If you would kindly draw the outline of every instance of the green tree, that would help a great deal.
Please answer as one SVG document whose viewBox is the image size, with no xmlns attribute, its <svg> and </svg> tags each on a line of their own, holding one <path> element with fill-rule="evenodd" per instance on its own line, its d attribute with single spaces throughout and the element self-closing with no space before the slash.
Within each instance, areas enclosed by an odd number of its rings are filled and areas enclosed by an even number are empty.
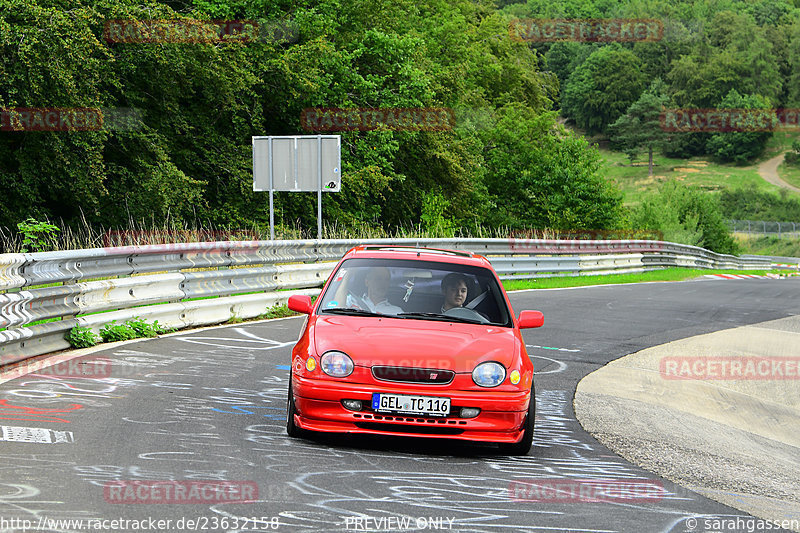
<svg viewBox="0 0 800 533">
<path fill-rule="evenodd" d="M 800 19 L 797 19 L 787 30 L 788 35 L 787 56 L 787 60 L 789 71 L 787 86 L 787 106 L 792 107 L 796 107 L 800 106 Z"/>
<path fill-rule="evenodd" d="M 615 44 L 600 48 L 591 54 L 585 62 L 578 67 L 570 77 L 562 94 L 562 110 L 566 116 L 573 119 L 579 127 L 587 129 L 587 133 L 604 132 L 608 126 L 618 119 L 625 111 L 640 95 L 645 85 L 645 79 L 642 73 L 640 60 L 631 52 Z"/>
<path fill-rule="evenodd" d="M 568 230 L 583 229 L 616 228 L 622 224 L 623 214 L 621 193 L 599 175 L 600 159 L 596 149 L 589 147 L 585 139 L 566 131 L 555 122 L 552 114 L 536 115 L 518 106 L 507 106 L 501 110 L 499 119 L 494 129 L 484 133 L 486 141 L 486 181 L 489 194 L 496 204 L 487 217 L 491 225 L 515 228 L 552 228 Z"/>
<path fill-rule="evenodd" d="M 653 175 L 653 149 L 661 148 L 667 140 L 669 135 L 661 126 L 660 115 L 669 102 L 669 98 L 666 94 L 666 86 L 661 79 L 656 79 L 644 93 L 628 108 L 627 112 L 609 127 L 609 133 L 613 142 L 620 147 L 633 158 L 641 149 L 646 149 L 648 153 L 649 167 L 649 176 Z"/>
<path fill-rule="evenodd" d="M 772 136 L 772 131 L 743 131 L 737 132 L 714 133 L 707 143 L 707 151 L 722 161 L 742 164 L 764 152 L 767 143 Z M 769 109 L 769 104 L 764 98 L 757 95 L 740 95 L 736 90 L 732 90 L 720 103 L 718 107 L 724 109 Z"/>
<path fill-rule="evenodd" d="M 578 65 L 582 64 L 594 50 L 593 46 L 582 43 L 570 42 L 556 42 L 551 45 L 544 55 L 547 68 L 557 75 L 561 88 L 565 86 L 570 75 L 574 72 Z"/>
<path fill-rule="evenodd" d="M 762 95 L 773 104 L 777 104 L 782 93 L 782 82 L 778 61 L 773 52 L 773 44 L 767 39 L 765 30 L 756 24 L 752 16 L 721 10 L 706 22 L 706 38 L 688 54 L 674 61 L 667 77 L 676 103 L 681 107 L 713 107 L 734 88 L 744 93 Z"/>
</svg>

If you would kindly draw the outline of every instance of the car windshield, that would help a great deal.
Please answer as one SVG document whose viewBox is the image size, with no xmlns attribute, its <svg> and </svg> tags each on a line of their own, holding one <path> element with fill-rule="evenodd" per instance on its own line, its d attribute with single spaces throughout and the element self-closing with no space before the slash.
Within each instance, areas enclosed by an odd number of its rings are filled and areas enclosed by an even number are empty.
<svg viewBox="0 0 800 533">
<path fill-rule="evenodd" d="M 394 318 L 487 324 L 508 327 L 512 326 L 511 315 L 505 301 L 502 290 L 492 272 L 487 268 L 447 263 L 411 260 L 354 258 L 344 261 L 335 273 L 323 296 L 318 311 L 324 314 L 343 314 L 363 316 L 389 316 Z"/>
</svg>

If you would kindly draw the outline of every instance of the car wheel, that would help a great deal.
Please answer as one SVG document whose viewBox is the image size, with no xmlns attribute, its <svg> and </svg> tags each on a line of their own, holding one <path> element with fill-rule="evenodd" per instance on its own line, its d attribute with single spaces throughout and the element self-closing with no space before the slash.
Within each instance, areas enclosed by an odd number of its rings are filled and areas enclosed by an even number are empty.
<svg viewBox="0 0 800 533">
<path fill-rule="evenodd" d="M 534 430 L 535 410 L 535 395 L 533 387 L 531 389 L 531 398 L 527 415 L 523 426 L 524 428 L 522 437 L 520 441 L 516 443 L 500 445 L 501 452 L 507 455 L 527 455 L 532 446 Z"/>
<path fill-rule="evenodd" d="M 286 427 L 288 436 L 294 438 L 300 438 L 305 436 L 306 432 L 295 424 L 294 416 L 296 412 L 293 396 L 292 381 L 290 375 L 287 403 L 287 414 Z"/>
</svg>

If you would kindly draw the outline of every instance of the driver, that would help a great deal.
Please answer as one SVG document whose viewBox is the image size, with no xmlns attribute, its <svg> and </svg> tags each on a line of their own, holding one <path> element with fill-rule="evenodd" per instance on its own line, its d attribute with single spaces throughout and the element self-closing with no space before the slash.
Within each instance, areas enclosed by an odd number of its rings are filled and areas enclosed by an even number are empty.
<svg viewBox="0 0 800 533">
<path fill-rule="evenodd" d="M 364 281 L 367 291 L 360 299 L 365 304 L 369 307 L 369 311 L 377 313 L 388 314 L 395 314 L 402 313 L 403 309 L 397 306 L 390 304 L 387 298 L 388 289 L 390 284 L 391 276 L 388 267 L 374 267 L 368 272 Z M 358 300 L 348 294 L 348 306 L 353 307 L 359 307 Z"/>
<path fill-rule="evenodd" d="M 444 313 L 450 309 L 463 306 L 466 300 L 468 292 L 468 279 L 465 275 L 458 273 L 449 273 L 442 281 L 441 286 L 444 297 L 444 303 L 440 312 Z"/>
</svg>

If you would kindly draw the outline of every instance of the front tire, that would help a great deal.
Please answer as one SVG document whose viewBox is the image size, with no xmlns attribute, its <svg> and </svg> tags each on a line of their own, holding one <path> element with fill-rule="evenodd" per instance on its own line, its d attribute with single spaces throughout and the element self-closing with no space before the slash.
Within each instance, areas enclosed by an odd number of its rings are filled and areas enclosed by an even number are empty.
<svg viewBox="0 0 800 533">
<path fill-rule="evenodd" d="M 518 443 L 505 444 L 507 443 L 500 444 L 500 448 L 501 452 L 507 455 L 527 455 L 532 446 L 534 431 L 535 409 L 535 396 L 534 389 L 532 386 L 528 412 L 523 427 L 523 434 L 521 439 Z"/>
<path fill-rule="evenodd" d="M 292 381 L 290 374 L 290 379 L 288 391 L 287 406 L 287 413 L 286 428 L 288 436 L 292 438 L 303 438 L 306 434 L 305 430 L 296 425 L 294 417 L 296 412 L 293 395 Z"/>
</svg>

